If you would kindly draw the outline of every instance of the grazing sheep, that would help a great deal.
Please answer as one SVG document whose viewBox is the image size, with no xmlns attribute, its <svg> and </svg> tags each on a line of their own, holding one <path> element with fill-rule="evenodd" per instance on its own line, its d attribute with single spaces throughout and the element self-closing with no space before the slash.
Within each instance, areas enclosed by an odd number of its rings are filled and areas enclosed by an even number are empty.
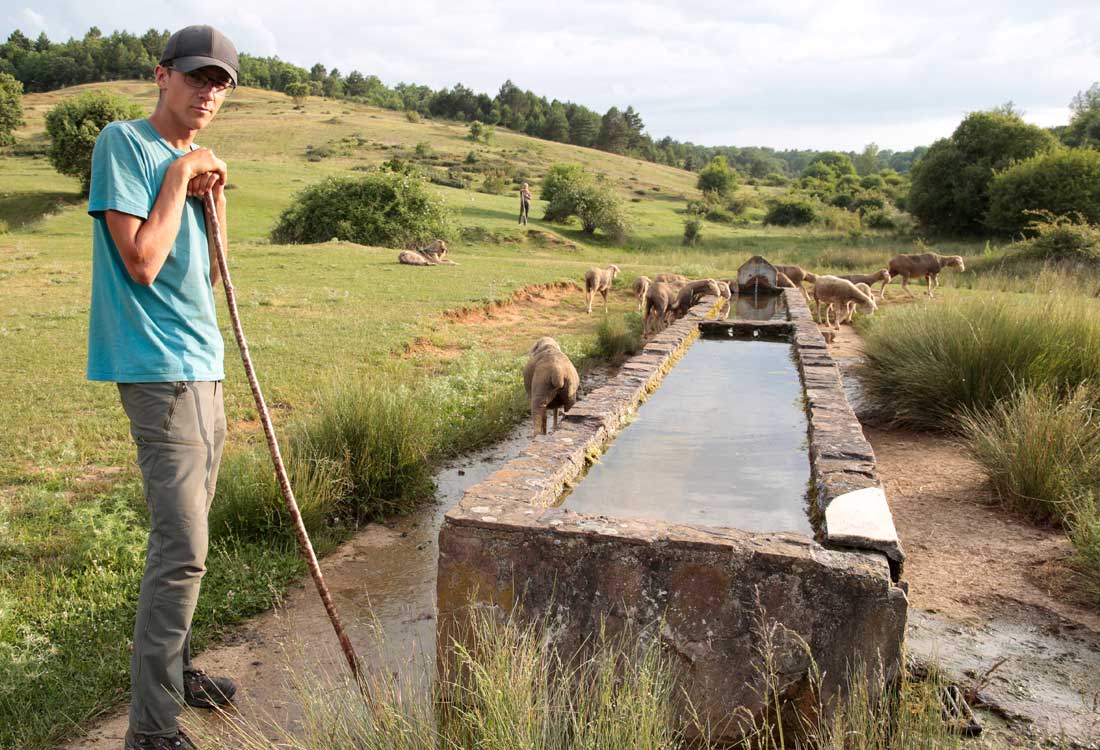
<svg viewBox="0 0 1100 750">
<path fill-rule="evenodd" d="M 869 306 L 874 310 L 876 306 L 873 297 L 865 293 L 849 281 L 835 276 L 821 275 L 815 278 L 813 289 L 813 295 L 816 303 L 818 317 L 820 321 L 820 309 L 823 302 L 825 306 L 825 315 L 824 322 L 826 326 L 830 326 L 830 313 L 837 304 L 847 308 L 849 301 L 854 301 L 858 304 Z M 836 329 L 840 328 L 839 309 L 836 314 Z"/>
<path fill-rule="evenodd" d="M 677 297 L 677 290 L 670 284 L 654 280 L 649 286 L 646 293 L 643 316 L 643 335 L 648 336 L 651 332 L 656 332 L 657 326 L 665 321 Z"/>
<path fill-rule="evenodd" d="M 590 268 L 585 275 L 585 293 L 587 312 L 591 315 L 593 296 L 597 293 L 602 294 L 604 305 L 604 311 L 607 311 L 607 297 L 614 280 L 620 269 L 617 265 L 611 264 L 606 269 Z"/>
<path fill-rule="evenodd" d="M 638 276 L 633 283 L 633 293 L 638 301 L 638 311 L 641 312 L 643 311 L 646 294 L 652 281 L 647 276 Z"/>
<path fill-rule="evenodd" d="M 863 282 L 859 282 L 854 285 L 861 291 L 872 299 L 872 304 L 868 313 L 872 315 L 877 309 L 877 305 L 873 303 L 874 296 L 869 284 Z M 846 305 L 846 318 L 839 321 L 842 325 L 845 321 L 852 324 L 855 310 L 859 304 L 854 300 L 849 300 Z"/>
<path fill-rule="evenodd" d="M 809 296 L 803 284 L 805 282 L 815 283 L 816 277 L 813 273 L 807 271 L 798 266 L 792 265 L 775 265 L 777 272 L 783 274 L 792 284 L 800 290 L 808 305 L 810 303 Z"/>
<path fill-rule="evenodd" d="M 691 307 L 697 303 L 701 297 L 708 295 L 720 296 L 720 289 L 716 280 L 712 279 L 703 279 L 684 284 L 679 290 L 671 310 L 672 314 L 677 317 L 681 317 L 687 314 Z"/>
<path fill-rule="evenodd" d="M 561 350 L 557 342 L 552 337 L 542 337 L 534 344 L 529 352 L 529 359 L 523 371 L 525 389 L 530 399 L 533 424 L 533 436 L 547 433 L 546 414 L 548 409 L 553 409 L 553 429 L 557 429 L 559 408 L 568 412 L 577 400 L 579 385 L 579 376 L 572 362 Z"/>
<path fill-rule="evenodd" d="M 883 283 L 880 289 L 880 297 L 884 298 L 886 285 L 890 283 L 892 277 L 889 269 L 884 268 L 872 274 L 857 274 L 841 275 L 838 277 L 850 281 L 855 284 L 862 283 L 871 286 L 880 281 Z"/>
<path fill-rule="evenodd" d="M 658 273 L 653 279 L 654 281 L 673 284 L 683 284 L 687 282 L 686 277 L 682 275 L 673 273 Z"/>
<path fill-rule="evenodd" d="M 933 253 L 899 255 L 890 260 L 888 270 L 891 277 L 902 276 L 902 287 L 909 295 L 914 296 L 908 288 L 908 282 L 910 278 L 925 278 L 927 285 L 927 293 L 930 298 L 934 296 L 932 290 L 938 286 L 938 274 L 941 270 L 951 267 L 956 268 L 960 271 L 966 271 L 962 256 L 946 256 Z M 885 298 L 885 286 L 882 293 Z"/>
</svg>

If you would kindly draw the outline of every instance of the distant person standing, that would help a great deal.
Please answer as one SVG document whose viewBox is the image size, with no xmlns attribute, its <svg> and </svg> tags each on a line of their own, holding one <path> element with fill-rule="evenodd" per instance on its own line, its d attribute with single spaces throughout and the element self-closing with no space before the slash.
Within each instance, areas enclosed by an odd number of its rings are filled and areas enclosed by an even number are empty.
<svg viewBox="0 0 1100 750">
<path fill-rule="evenodd" d="M 521 205 L 518 224 L 528 225 L 528 216 L 532 194 L 528 183 L 524 182 L 520 190 Z"/>
<path fill-rule="evenodd" d="M 214 494 L 226 431 L 223 401 L 223 343 L 216 319 L 213 286 L 221 278 L 209 218 L 204 211 L 203 195 L 212 193 L 225 243 L 227 166 L 211 150 L 194 145 L 196 134 L 213 120 L 228 93 L 238 84 L 238 53 L 229 39 L 211 26 L 189 26 L 171 35 L 154 73 L 160 97 L 150 118 L 110 123 L 99 135 L 93 153 L 88 212 L 93 219 L 93 257 L 87 378 L 116 383 L 136 447 L 150 526 L 145 568 L 138 598 L 131 662 L 131 706 L 124 750 L 187 750 L 196 747 L 178 726 L 179 700 L 207 709 L 227 703 L 237 689 L 230 679 L 208 676 L 191 664 L 191 624 L 208 553 L 208 514 Z"/>
</svg>

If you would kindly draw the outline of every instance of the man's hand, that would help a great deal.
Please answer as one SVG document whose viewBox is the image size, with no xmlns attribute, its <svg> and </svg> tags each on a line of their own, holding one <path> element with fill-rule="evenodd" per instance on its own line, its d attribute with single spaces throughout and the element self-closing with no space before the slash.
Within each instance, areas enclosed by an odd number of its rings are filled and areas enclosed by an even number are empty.
<svg viewBox="0 0 1100 750">
<path fill-rule="evenodd" d="M 227 164 L 215 156 L 212 150 L 205 148 L 198 148 L 179 158 L 173 165 L 179 164 L 178 168 L 183 170 L 188 182 L 188 195 L 197 196 L 204 194 L 213 186 L 214 182 L 218 182 L 224 187 L 227 180 Z M 192 192 L 191 185 L 200 177 L 205 179 L 195 184 L 203 188 Z"/>
</svg>

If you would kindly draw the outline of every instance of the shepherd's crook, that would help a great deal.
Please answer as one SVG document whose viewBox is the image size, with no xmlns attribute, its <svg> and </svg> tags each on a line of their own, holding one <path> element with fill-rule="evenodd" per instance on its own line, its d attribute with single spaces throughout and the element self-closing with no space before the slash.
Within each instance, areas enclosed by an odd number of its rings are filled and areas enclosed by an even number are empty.
<svg viewBox="0 0 1100 750">
<path fill-rule="evenodd" d="M 268 410 L 257 379 L 240 322 L 235 297 L 235 291 L 230 279 L 225 250 L 222 243 L 219 220 L 212 192 L 207 192 L 204 197 L 205 208 L 214 236 L 218 263 L 234 332 L 241 354 L 244 367 L 258 410 L 280 487 L 288 510 L 294 521 L 300 548 L 308 563 L 309 569 L 352 672 L 361 690 L 366 686 L 361 672 L 361 665 L 354 649 L 342 626 L 333 601 L 326 585 L 292 490 L 282 458 Z"/>
</svg>

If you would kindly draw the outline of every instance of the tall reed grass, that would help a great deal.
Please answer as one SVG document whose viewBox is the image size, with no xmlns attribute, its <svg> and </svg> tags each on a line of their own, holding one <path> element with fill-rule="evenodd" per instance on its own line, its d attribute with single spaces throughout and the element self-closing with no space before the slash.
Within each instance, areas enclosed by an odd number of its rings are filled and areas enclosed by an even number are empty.
<svg viewBox="0 0 1100 750">
<path fill-rule="evenodd" d="M 988 410 L 1026 388 L 1047 386 L 1064 395 L 1100 372 L 1100 309 L 1091 301 L 1079 298 L 1017 299 L 990 296 L 950 304 L 909 306 L 864 320 L 866 362 L 859 372 L 869 404 L 889 421 L 904 426 L 938 431 L 957 432 L 962 428 L 958 415 Z"/>
</svg>

